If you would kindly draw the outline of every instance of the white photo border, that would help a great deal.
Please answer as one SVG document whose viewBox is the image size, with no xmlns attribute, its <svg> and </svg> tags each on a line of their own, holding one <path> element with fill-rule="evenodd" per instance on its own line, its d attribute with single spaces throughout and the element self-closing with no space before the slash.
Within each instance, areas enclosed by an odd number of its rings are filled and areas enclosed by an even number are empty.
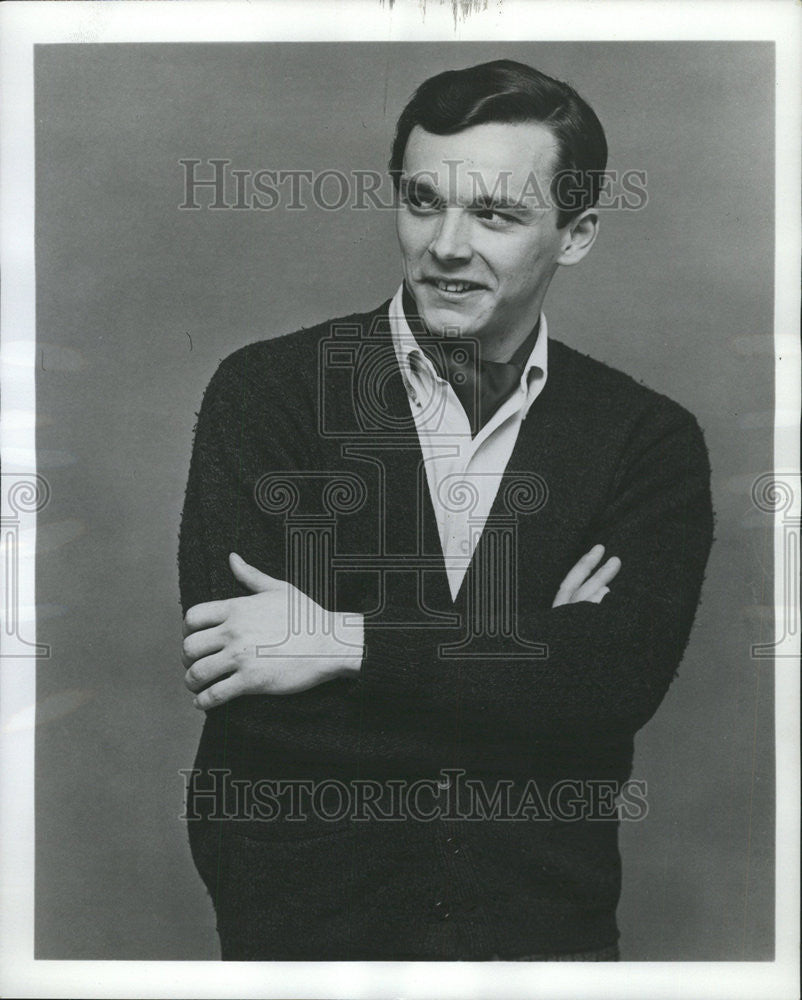
<svg viewBox="0 0 802 1000">
<path fill-rule="evenodd" d="M 619 963 L 601 966 L 578 963 L 273 963 L 46 961 L 33 959 L 35 660 L 4 627 L 0 685 L 0 994 L 11 997 L 457 997 L 577 997 L 702 997 L 751 1000 L 795 996 L 799 965 L 799 632 L 785 633 L 790 598 L 782 586 L 788 523 L 795 524 L 798 553 L 800 495 L 798 446 L 789 446 L 786 415 L 800 409 L 799 284 L 800 236 L 800 65 L 802 25 L 799 5 L 791 0 L 731 2 L 671 0 L 493 0 L 485 4 L 446 0 L 268 0 L 259 3 L 203 0 L 104 3 L 106 2 L 5 2 L 0 9 L 0 89 L 4 97 L 0 125 L 0 238 L 3 425 L 0 434 L 4 475 L 32 481 L 36 474 L 34 361 L 35 344 L 33 46 L 50 43 L 373 41 L 377 42 L 738 40 L 774 42 L 776 57 L 776 209 L 775 356 L 776 413 L 785 412 L 786 434 L 775 434 L 774 476 L 792 484 L 791 507 L 775 511 L 774 596 L 777 641 L 790 639 L 790 655 L 776 658 L 776 717 L 777 800 L 775 961 L 771 962 Z M 12 526 L 18 574 L 6 595 L 7 624 L 10 606 L 30 642 L 35 634 L 34 556 L 37 497 L 27 497 L 25 510 L 12 510 L 4 483 L 2 543 L 7 585 Z"/>
</svg>

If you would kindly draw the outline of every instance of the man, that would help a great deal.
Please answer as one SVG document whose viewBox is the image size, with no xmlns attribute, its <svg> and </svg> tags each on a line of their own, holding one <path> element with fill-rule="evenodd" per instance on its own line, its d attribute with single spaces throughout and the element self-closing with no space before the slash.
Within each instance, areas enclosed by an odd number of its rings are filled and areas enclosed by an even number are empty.
<svg viewBox="0 0 802 1000">
<path fill-rule="evenodd" d="M 223 361 L 205 394 L 197 428 L 179 544 L 186 681 L 206 719 L 188 801 L 192 854 L 214 901 L 224 959 L 615 959 L 617 954 L 616 906 L 620 890 L 616 794 L 626 795 L 635 733 L 656 711 L 682 658 L 696 610 L 713 531 L 707 453 L 695 418 L 667 398 L 550 338 L 541 305 L 556 269 L 579 263 L 594 244 L 607 143 L 596 115 L 571 88 L 515 61 L 499 61 L 436 76 L 422 84 L 399 119 L 390 166 L 398 193 L 397 226 L 405 280 L 392 299 L 375 310 L 247 346 Z"/>
</svg>

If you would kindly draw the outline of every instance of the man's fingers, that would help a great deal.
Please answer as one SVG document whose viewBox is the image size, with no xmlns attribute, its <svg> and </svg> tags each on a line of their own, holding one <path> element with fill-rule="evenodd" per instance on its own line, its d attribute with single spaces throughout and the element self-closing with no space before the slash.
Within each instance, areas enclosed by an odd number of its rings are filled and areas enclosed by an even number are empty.
<svg viewBox="0 0 802 1000">
<path fill-rule="evenodd" d="M 621 568 L 621 560 L 617 556 L 613 556 L 605 562 L 605 563 L 594 575 L 592 579 L 596 580 L 597 584 L 604 586 L 613 580 Z"/>
<path fill-rule="evenodd" d="M 611 557 L 576 591 L 571 599 L 572 603 L 591 600 L 599 589 L 604 588 L 617 574 L 621 567 L 621 560 L 617 557 Z"/>
<path fill-rule="evenodd" d="M 215 681 L 219 680 L 232 673 L 234 666 L 228 654 L 223 651 L 219 650 L 213 654 L 202 657 L 191 664 L 185 675 L 185 685 L 189 690 L 197 693 Z"/>
<path fill-rule="evenodd" d="M 214 653 L 224 648 L 225 644 L 221 631 L 217 628 L 210 628 L 193 632 L 185 636 L 182 643 L 181 658 L 185 668 L 191 667 L 195 661 Z"/>
<path fill-rule="evenodd" d="M 580 599 L 587 603 L 593 603 L 600 604 L 608 593 L 610 593 L 610 588 L 605 586 L 600 588 L 589 596 L 586 596 Z M 576 600 L 570 603 L 579 603 Z"/>
<path fill-rule="evenodd" d="M 232 572 L 238 581 L 254 593 L 261 593 L 285 583 L 262 572 L 255 567 L 247 563 L 236 553 L 230 553 L 229 558 L 229 564 Z"/>
<path fill-rule="evenodd" d="M 247 693 L 245 683 L 238 673 L 222 680 L 196 695 L 193 703 L 196 708 L 205 711 L 215 708 L 243 694 Z"/>
<path fill-rule="evenodd" d="M 594 546 L 591 550 L 581 557 L 562 582 L 552 607 L 556 607 L 570 602 L 575 591 L 582 585 L 598 564 L 604 553 L 604 546 L 599 544 Z"/>
<path fill-rule="evenodd" d="M 578 561 L 563 581 L 554 600 L 552 607 L 584 601 L 599 603 L 609 591 L 608 585 L 621 569 L 621 560 L 617 557 L 611 557 L 594 573 L 593 571 L 604 554 L 604 546 L 596 545 Z"/>
<path fill-rule="evenodd" d="M 229 602 L 224 600 L 196 604 L 188 610 L 183 620 L 183 633 L 184 637 L 198 630 L 211 628 L 221 624 L 226 620 L 229 608 Z"/>
</svg>

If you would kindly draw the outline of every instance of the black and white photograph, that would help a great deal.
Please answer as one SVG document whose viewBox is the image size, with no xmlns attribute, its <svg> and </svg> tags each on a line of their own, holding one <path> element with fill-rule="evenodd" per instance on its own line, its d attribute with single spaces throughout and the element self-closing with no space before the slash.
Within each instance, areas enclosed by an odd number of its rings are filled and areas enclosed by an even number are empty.
<svg viewBox="0 0 802 1000">
<path fill-rule="evenodd" d="M 223 3 L 119 2 L 3 4 L 1 140 L 4 620 L 2 662 L 2 896 L 0 988 L 4 996 L 302 997 L 633 996 L 788 998 L 797 995 L 799 870 L 799 478 L 800 18 L 794 3 L 522 3 L 451 0 Z"/>
</svg>

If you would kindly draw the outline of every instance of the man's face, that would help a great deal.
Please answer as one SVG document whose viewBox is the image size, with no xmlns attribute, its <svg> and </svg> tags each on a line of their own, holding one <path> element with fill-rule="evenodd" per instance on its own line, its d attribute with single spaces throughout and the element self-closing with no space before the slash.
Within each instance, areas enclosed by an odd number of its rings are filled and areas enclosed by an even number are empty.
<svg viewBox="0 0 802 1000">
<path fill-rule="evenodd" d="M 546 204 L 557 157 L 557 142 L 548 128 L 536 123 L 485 123 L 452 135 L 434 135 L 417 126 L 412 130 L 405 150 L 396 222 L 405 278 L 428 330 L 441 335 L 447 328 L 481 340 L 487 358 L 527 335 L 537 321 L 545 293 L 562 252 L 566 230 L 557 230 L 557 208 Z"/>
</svg>

